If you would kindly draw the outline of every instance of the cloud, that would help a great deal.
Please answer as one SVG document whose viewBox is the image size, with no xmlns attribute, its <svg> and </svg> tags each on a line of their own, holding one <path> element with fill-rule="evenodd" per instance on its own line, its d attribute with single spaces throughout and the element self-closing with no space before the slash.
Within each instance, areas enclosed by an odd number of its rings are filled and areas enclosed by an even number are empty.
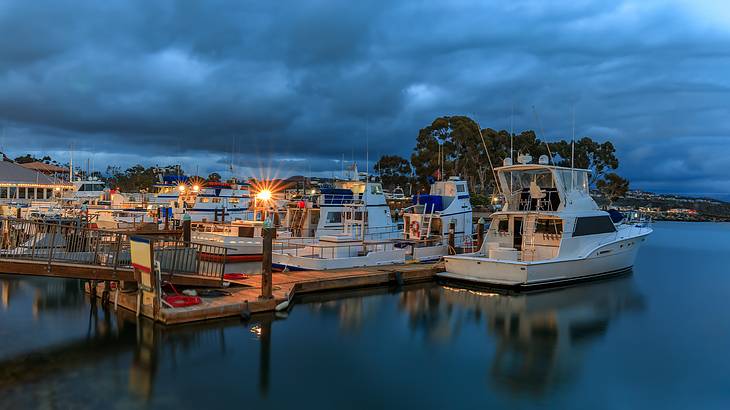
<svg viewBox="0 0 730 410">
<path fill-rule="evenodd" d="M 569 137 L 575 108 L 577 134 L 615 141 L 622 164 L 620 170 L 639 188 L 688 192 L 698 185 L 730 191 L 721 181 L 723 164 L 703 154 L 725 150 L 730 134 L 730 81 L 725 72 L 730 59 L 728 13 L 716 3 L 707 1 L 532 1 L 492 2 L 474 1 L 434 2 L 378 1 L 354 3 L 319 0 L 312 2 L 176 2 L 172 1 L 48 2 L 7 1 L 0 4 L 0 119 L 3 128 L 1 146 L 12 154 L 52 153 L 67 162 L 71 144 L 77 152 L 95 152 L 96 162 L 126 166 L 136 163 L 182 162 L 188 168 L 224 171 L 232 156 L 243 173 L 274 165 L 283 174 L 338 172 L 342 156 L 364 160 L 367 145 L 372 159 L 381 153 L 411 154 L 418 130 L 440 115 L 464 114 L 474 116 L 482 126 L 496 128 L 538 129 L 531 106 L 535 106 L 548 139 Z"/>
</svg>

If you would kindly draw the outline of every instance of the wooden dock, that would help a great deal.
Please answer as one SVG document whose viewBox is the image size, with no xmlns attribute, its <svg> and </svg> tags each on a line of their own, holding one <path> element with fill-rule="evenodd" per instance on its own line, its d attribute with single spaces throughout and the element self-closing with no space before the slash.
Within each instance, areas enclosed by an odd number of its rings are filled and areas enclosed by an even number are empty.
<svg viewBox="0 0 730 410">
<path fill-rule="evenodd" d="M 273 299 L 260 299 L 262 291 L 261 275 L 252 275 L 244 280 L 232 281 L 231 286 L 225 289 L 230 295 L 218 297 L 203 297 L 201 304 L 188 307 L 174 308 L 161 308 L 156 318 L 151 306 L 142 306 L 140 314 L 167 325 L 185 323 L 236 316 L 247 316 L 255 313 L 275 311 L 277 305 L 291 300 L 296 296 L 310 293 L 389 285 L 400 285 L 428 281 L 432 280 L 437 272 L 443 271 L 443 266 L 440 262 L 428 264 L 406 264 L 361 268 L 321 271 L 300 271 L 273 273 Z M 137 293 L 126 293 L 113 291 L 109 298 L 112 304 L 116 298 L 119 307 L 133 311 L 137 309 Z M 96 295 L 102 295 L 101 284 Z"/>
</svg>

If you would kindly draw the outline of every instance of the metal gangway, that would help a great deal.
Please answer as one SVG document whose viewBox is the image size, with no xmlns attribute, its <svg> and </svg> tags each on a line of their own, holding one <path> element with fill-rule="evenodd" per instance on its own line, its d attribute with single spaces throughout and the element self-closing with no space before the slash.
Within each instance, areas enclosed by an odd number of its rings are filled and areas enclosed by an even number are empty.
<svg viewBox="0 0 730 410">
<path fill-rule="evenodd" d="M 140 233 L 128 231 L 95 229 L 77 220 L 32 220 L 0 216 L 0 273 L 37 276 L 46 276 L 98 280 L 123 281 L 136 281 L 132 266 L 129 238 L 134 235 L 142 235 L 154 238 L 154 259 L 160 263 L 163 279 L 179 284 L 216 286 L 222 284 L 227 255 L 227 248 L 213 245 L 195 243 L 181 239 L 181 234 L 171 234 L 167 232 L 158 236 L 153 232 Z"/>
</svg>

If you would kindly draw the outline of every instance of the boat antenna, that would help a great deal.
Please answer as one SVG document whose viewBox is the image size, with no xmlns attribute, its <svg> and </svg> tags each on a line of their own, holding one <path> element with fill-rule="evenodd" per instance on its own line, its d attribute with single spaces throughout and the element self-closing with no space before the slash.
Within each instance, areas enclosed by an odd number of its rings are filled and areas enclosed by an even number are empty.
<svg viewBox="0 0 730 410">
<path fill-rule="evenodd" d="M 575 189 L 575 166 L 574 162 L 575 150 L 575 105 L 573 105 L 572 116 L 572 128 L 571 151 L 571 189 Z"/>
<path fill-rule="evenodd" d="M 480 137 L 484 147 L 488 160 L 490 167 L 492 171 L 495 184 L 496 189 L 497 187 L 497 192 L 501 195 L 501 191 L 498 180 L 497 179 L 497 175 L 492 163 L 490 154 L 485 142 L 479 123 L 476 123 Z"/>
<path fill-rule="evenodd" d="M 514 161 L 513 154 L 513 147 L 514 127 L 514 103 L 513 101 L 512 106 L 510 124 L 510 161 L 512 162 Z"/>
<path fill-rule="evenodd" d="M 552 158 L 552 156 L 548 142 L 545 139 L 545 135 L 544 130 L 536 109 L 534 105 L 532 107 L 534 115 L 541 133 L 541 137 L 544 141 L 548 152 L 548 155 L 549 163 L 553 163 Z"/>
</svg>

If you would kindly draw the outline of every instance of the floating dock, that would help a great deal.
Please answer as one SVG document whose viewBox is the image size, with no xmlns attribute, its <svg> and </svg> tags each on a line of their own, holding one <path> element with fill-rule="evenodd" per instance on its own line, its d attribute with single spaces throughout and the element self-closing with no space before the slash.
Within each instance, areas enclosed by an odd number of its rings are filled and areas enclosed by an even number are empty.
<svg viewBox="0 0 730 410">
<path fill-rule="evenodd" d="M 275 311 L 283 302 L 291 302 L 295 296 L 317 292 L 332 291 L 389 285 L 400 285 L 431 281 L 437 272 L 443 271 L 443 265 L 439 263 L 427 264 L 403 264 L 374 267 L 318 271 L 299 271 L 272 273 L 273 295 L 271 299 L 262 298 L 262 277 L 258 273 L 242 280 L 233 280 L 225 290 L 229 295 L 213 297 L 201 297 L 202 302 L 196 305 L 176 308 L 163 307 L 156 315 L 152 306 L 142 304 L 140 311 L 141 315 L 169 325 L 238 316 L 245 317 L 255 313 Z M 136 311 L 138 300 L 137 292 L 126 293 L 116 288 L 109 296 L 110 303 L 132 311 Z M 102 295 L 103 285 L 98 283 L 96 294 Z"/>
</svg>

